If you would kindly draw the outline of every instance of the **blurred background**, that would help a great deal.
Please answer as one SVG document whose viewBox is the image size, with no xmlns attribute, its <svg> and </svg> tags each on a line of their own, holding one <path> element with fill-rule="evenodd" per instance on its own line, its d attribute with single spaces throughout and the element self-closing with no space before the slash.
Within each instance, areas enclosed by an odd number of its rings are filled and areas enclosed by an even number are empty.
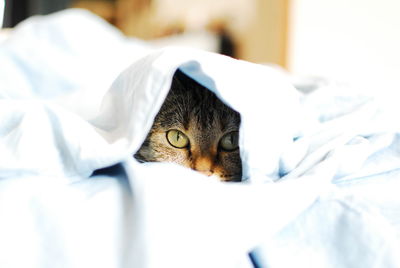
<svg viewBox="0 0 400 268">
<path fill-rule="evenodd" d="M 396 0 L 267 0 L 12 0 L 0 1 L 0 10 L 5 5 L 3 27 L 12 27 L 25 18 L 37 14 L 48 14 L 69 7 L 85 8 L 97 14 L 120 29 L 126 35 L 135 37 L 164 45 L 179 42 L 205 49 L 215 51 L 252 62 L 277 64 L 295 74 L 318 76 L 353 82 L 362 81 L 368 78 L 398 80 L 400 72 L 400 1 Z"/>
</svg>

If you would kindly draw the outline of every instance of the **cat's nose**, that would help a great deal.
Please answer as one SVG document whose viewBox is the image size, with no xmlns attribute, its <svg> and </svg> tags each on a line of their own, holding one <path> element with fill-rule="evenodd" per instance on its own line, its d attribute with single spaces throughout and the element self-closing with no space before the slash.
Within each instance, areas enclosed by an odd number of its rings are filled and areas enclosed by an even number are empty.
<svg viewBox="0 0 400 268">
<path fill-rule="evenodd" d="M 207 176 L 210 176 L 214 173 L 211 171 L 198 171 L 201 173 Z"/>
<path fill-rule="evenodd" d="M 212 167 L 212 162 L 209 158 L 205 158 L 204 157 L 196 159 L 195 164 L 193 169 L 207 176 L 211 176 L 213 174 Z"/>
</svg>

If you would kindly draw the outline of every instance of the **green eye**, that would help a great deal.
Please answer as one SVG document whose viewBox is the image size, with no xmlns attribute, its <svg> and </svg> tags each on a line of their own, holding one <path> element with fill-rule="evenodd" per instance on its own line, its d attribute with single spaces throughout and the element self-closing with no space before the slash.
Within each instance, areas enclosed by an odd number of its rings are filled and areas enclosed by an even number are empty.
<svg viewBox="0 0 400 268">
<path fill-rule="evenodd" d="M 238 143 L 239 137 L 239 133 L 238 131 L 235 131 L 228 133 L 223 136 L 220 141 L 220 146 L 223 150 L 228 151 L 233 151 L 235 150 L 239 147 Z"/>
<path fill-rule="evenodd" d="M 189 142 L 189 140 L 187 136 L 180 131 L 178 130 L 169 130 L 167 133 L 167 139 L 170 144 L 174 147 L 179 148 L 183 148 L 188 146 Z"/>
</svg>

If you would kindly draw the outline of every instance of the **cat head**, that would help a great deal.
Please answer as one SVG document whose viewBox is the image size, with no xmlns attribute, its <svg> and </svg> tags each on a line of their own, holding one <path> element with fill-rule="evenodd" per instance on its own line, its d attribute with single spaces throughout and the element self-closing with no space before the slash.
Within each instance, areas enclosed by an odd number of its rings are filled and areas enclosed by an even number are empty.
<svg viewBox="0 0 400 268">
<path fill-rule="evenodd" d="M 216 177 L 223 181 L 241 181 L 242 169 L 238 143 L 240 120 L 240 114 L 223 103 L 215 94 L 204 87 L 178 70 L 174 76 L 170 91 L 154 121 L 153 125 L 145 141 L 134 157 L 140 161 L 147 162 L 173 162 L 200 172 L 208 176 Z"/>
</svg>

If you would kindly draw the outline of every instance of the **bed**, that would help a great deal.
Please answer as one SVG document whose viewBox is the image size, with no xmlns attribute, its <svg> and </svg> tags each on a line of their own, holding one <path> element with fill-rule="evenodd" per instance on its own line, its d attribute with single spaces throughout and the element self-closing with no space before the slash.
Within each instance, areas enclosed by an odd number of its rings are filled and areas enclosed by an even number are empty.
<svg viewBox="0 0 400 268">
<path fill-rule="evenodd" d="M 30 18 L 11 30 L 0 47 L 0 267 L 377 267 L 399 267 L 400 198 L 398 194 L 400 170 L 398 110 L 397 104 L 381 91 L 372 92 L 324 81 L 306 79 L 294 81 L 291 76 L 270 67 L 237 60 L 205 51 L 176 47 L 156 49 L 143 41 L 125 37 L 114 28 L 90 13 L 80 10 L 67 10 L 52 15 Z M 168 91 L 172 76 L 179 69 L 214 92 L 226 103 L 241 113 L 240 145 L 244 174 L 242 183 L 226 183 L 210 180 L 193 171 L 167 163 L 139 163 L 132 157 L 143 141 Z"/>
</svg>

